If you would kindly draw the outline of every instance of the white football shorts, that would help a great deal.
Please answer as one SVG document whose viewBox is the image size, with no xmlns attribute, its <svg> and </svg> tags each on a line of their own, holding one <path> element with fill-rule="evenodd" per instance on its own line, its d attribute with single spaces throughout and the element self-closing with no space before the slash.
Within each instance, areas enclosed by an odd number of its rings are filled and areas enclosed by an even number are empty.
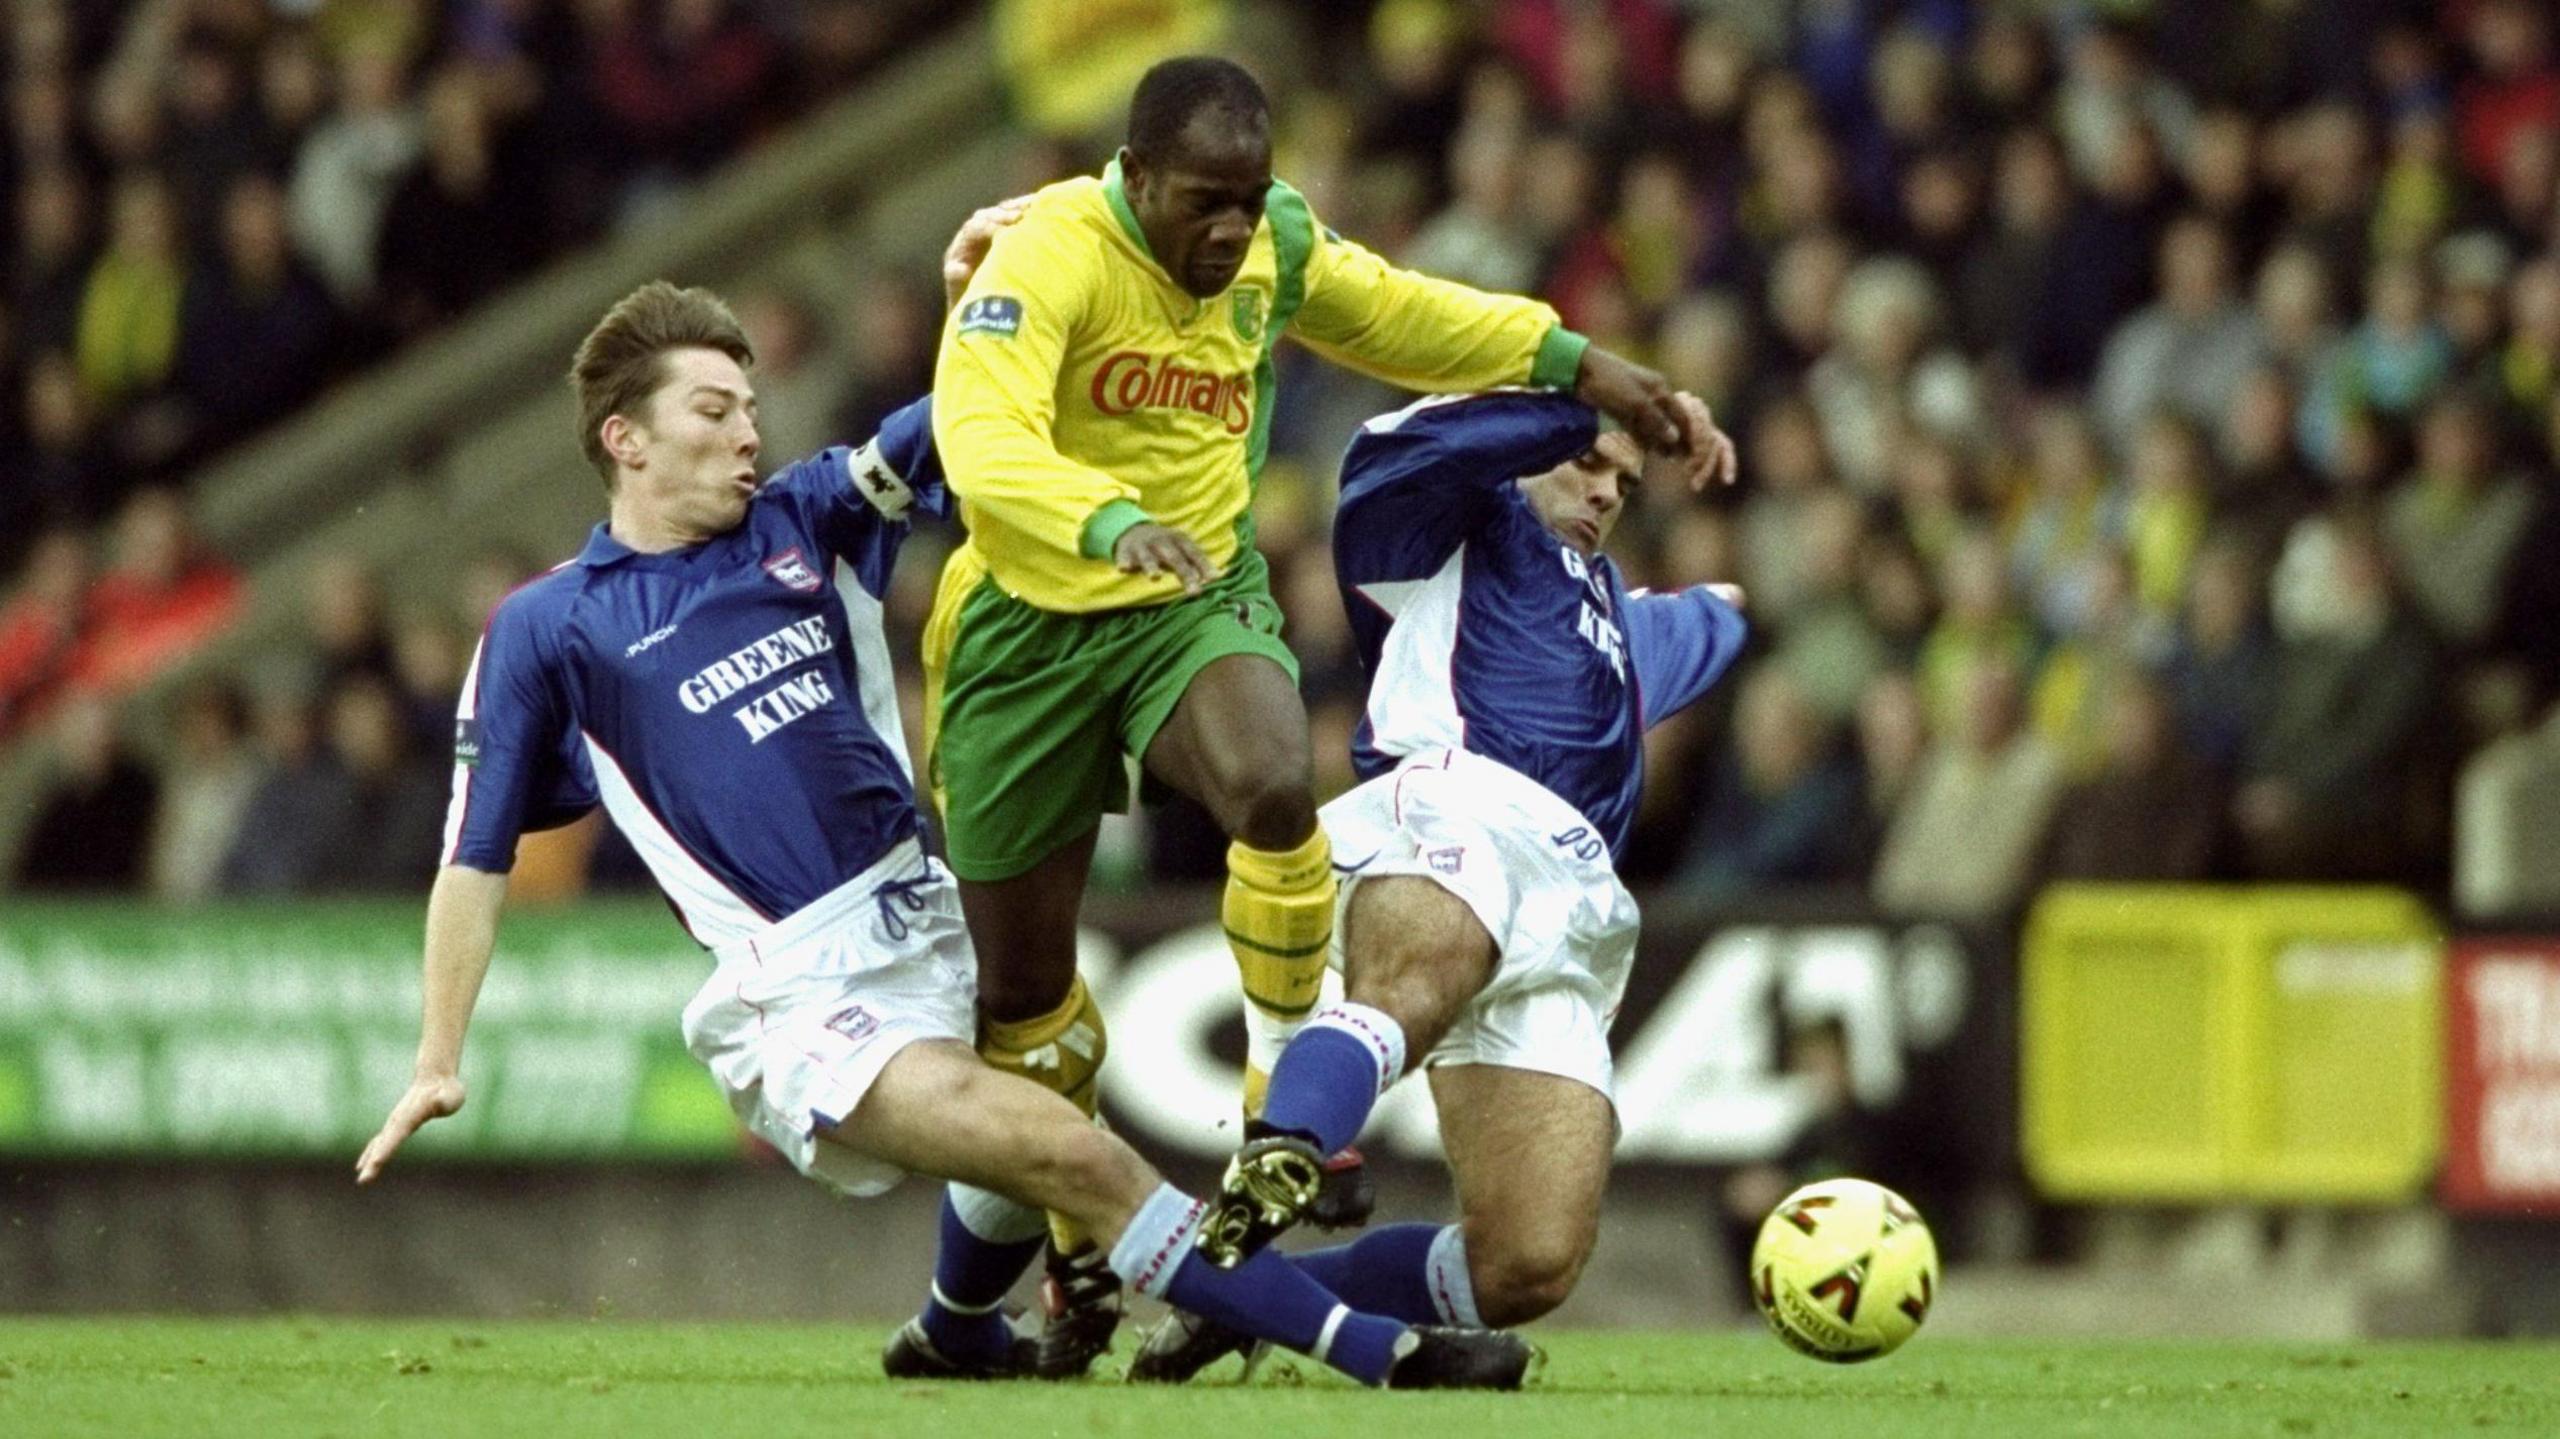
<svg viewBox="0 0 2560 1439">
<path fill-rule="evenodd" d="M 716 970 L 685 1008 L 682 1028 L 688 1049 L 708 1067 L 739 1120 L 813 1179 L 854 1197 L 880 1194 L 904 1178 L 904 1170 L 857 1153 L 824 1133 L 851 1116 L 890 1058 L 912 1042 L 936 1039 L 974 1042 L 976 967 L 954 880 L 911 839 L 896 847 L 864 873 L 761 932 L 718 948 Z"/>
<path fill-rule="evenodd" d="M 1331 964 L 1340 970 L 1349 905 L 1361 882 L 1390 874 L 1428 878 L 1468 905 L 1494 940 L 1500 956 L 1493 978 L 1419 1066 L 1481 1064 L 1545 1072 L 1582 1082 L 1614 1100 L 1608 1031 L 1623 997 L 1639 932 L 1636 905 L 1616 875 L 1605 841 L 1573 807 L 1536 782 L 1495 761 L 1461 750 L 1428 750 L 1327 804 L 1320 813 L 1341 875 Z"/>
</svg>

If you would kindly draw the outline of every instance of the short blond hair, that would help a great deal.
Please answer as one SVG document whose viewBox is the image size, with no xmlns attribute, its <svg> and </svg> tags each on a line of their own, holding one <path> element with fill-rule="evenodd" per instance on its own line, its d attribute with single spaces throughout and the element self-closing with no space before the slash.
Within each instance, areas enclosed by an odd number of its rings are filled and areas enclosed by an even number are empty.
<svg viewBox="0 0 2560 1439">
<path fill-rule="evenodd" d="M 664 356 L 675 349 L 708 348 L 728 355 L 742 367 L 752 367 L 754 352 L 742 326 L 725 302 L 707 289 L 679 287 L 661 279 L 642 286 L 615 304 L 579 344 L 568 378 L 578 396 L 582 449 L 610 490 L 616 467 L 601 438 L 601 424 L 612 415 L 634 416 L 665 381 Z"/>
</svg>

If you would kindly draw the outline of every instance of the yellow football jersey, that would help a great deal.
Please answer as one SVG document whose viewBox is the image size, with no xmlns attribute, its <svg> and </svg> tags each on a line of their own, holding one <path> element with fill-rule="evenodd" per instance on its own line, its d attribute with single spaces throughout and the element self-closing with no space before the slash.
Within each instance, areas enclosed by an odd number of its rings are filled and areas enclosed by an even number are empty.
<svg viewBox="0 0 2560 1439">
<path fill-rule="evenodd" d="M 1343 365 L 1406 388 L 1447 393 L 1516 384 L 1571 385 L 1587 342 L 1559 325 L 1553 309 L 1529 299 L 1494 295 L 1402 270 L 1319 226 L 1296 190 L 1276 182 L 1237 280 L 1207 301 L 1188 295 L 1152 258 L 1113 164 L 1101 176 L 1068 180 L 1039 190 L 1020 222 L 1001 233 L 944 327 L 934 386 L 934 437 L 970 536 L 951 564 L 990 572 L 1005 591 L 1043 610 L 1087 612 L 1162 603 L 1181 591 L 1172 577 L 1120 574 L 1109 556 L 1130 526 L 1149 519 L 1188 534 L 1223 568 L 1248 540 L 1244 524 L 1269 437 L 1273 345 L 1283 332 Z"/>
</svg>

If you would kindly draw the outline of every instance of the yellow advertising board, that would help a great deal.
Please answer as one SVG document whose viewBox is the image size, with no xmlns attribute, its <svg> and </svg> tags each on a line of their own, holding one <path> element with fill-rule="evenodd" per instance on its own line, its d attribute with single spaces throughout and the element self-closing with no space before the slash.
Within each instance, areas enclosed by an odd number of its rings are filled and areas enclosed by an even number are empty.
<svg viewBox="0 0 2560 1439">
<path fill-rule="evenodd" d="M 1073 136 L 1115 121 L 1125 113 L 1131 92 L 1147 67 L 1171 55 L 1214 50 L 1226 34 L 1229 0 L 1000 0 L 995 17 L 996 49 L 1020 120 L 1045 134 Z"/>
<path fill-rule="evenodd" d="M 2021 953 L 2022 1145 L 2030 1177 L 2054 1198 L 2150 1201 L 2392 1201 L 2423 1192 L 2442 1151 L 2442 930 L 2421 903 L 2398 891 L 2358 888 L 2062 885 L 2044 893 L 2029 917 Z"/>
</svg>

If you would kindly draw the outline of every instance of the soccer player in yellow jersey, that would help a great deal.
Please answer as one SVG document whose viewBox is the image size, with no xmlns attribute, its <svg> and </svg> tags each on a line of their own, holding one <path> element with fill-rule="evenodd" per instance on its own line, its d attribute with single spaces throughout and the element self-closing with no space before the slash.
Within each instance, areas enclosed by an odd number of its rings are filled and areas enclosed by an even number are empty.
<svg viewBox="0 0 2560 1439">
<path fill-rule="evenodd" d="M 934 435 L 970 535 L 945 568 L 925 640 L 928 750 L 953 869 L 980 957 L 981 1051 L 991 1063 L 1046 1082 L 1091 1112 L 1104 1026 L 1074 968 L 1076 923 L 1100 814 L 1127 807 L 1126 755 L 1155 780 L 1201 801 L 1232 840 L 1222 915 L 1249 1003 L 1248 1115 L 1270 1064 L 1318 997 L 1332 923 L 1336 881 L 1313 801 L 1308 724 L 1249 512 L 1271 425 L 1273 348 L 1283 333 L 1349 368 L 1414 389 L 1460 392 L 1513 384 L 1569 388 L 1659 452 L 1708 443 L 1662 378 L 1564 330 L 1549 306 L 1402 272 L 1322 227 L 1299 192 L 1272 178 L 1267 101 L 1255 80 L 1230 61 L 1194 56 L 1159 63 L 1136 88 L 1126 145 L 1103 173 L 1043 188 L 995 238 L 946 321 L 935 378 Z M 1050 1315 L 1039 1366 L 1047 1378 L 1081 1373 L 1109 1344 L 1119 1300 L 1097 1253 L 1064 1230 L 1050 1262 Z M 1365 1183 L 1350 1182 L 1319 1222 L 1365 1219 Z"/>
</svg>

